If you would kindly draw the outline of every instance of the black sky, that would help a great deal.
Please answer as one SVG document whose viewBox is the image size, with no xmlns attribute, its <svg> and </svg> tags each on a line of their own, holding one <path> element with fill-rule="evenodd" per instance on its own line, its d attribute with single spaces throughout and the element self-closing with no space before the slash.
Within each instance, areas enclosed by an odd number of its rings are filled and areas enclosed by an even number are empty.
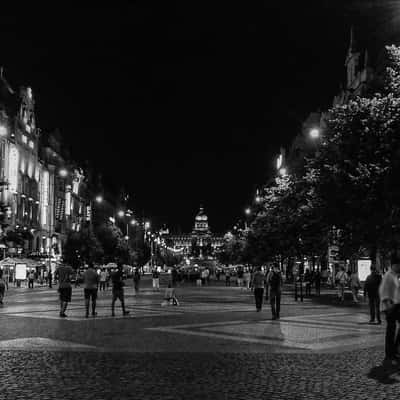
<svg viewBox="0 0 400 400">
<path fill-rule="evenodd" d="M 343 67 L 351 23 L 368 15 L 367 1 L 300 1 L 272 2 L 267 0 L 235 3 L 221 2 L 133 2 L 129 5 L 66 8 L 62 7 L 3 10 L 0 19 L 1 51 L 0 64 L 4 66 L 8 80 L 15 86 L 30 85 L 36 95 L 39 126 L 44 130 L 59 127 L 74 156 L 80 160 L 89 160 L 103 176 L 108 186 L 116 191 L 123 184 L 131 196 L 134 209 L 170 226 L 190 230 L 199 204 L 204 204 L 214 231 L 221 231 L 230 227 L 241 214 L 257 188 L 273 174 L 273 157 L 298 133 L 301 122 L 309 112 L 329 106 L 343 76 Z"/>
</svg>

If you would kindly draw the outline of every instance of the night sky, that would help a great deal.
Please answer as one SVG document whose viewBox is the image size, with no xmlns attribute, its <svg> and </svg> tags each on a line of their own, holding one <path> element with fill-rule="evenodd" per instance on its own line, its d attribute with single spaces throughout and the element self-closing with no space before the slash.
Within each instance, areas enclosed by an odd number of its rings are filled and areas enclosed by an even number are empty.
<svg viewBox="0 0 400 400">
<path fill-rule="evenodd" d="M 68 8 L 61 7 L 2 10 L 0 18 L 1 63 L 12 86 L 27 85 L 32 87 L 36 97 L 38 125 L 44 131 L 59 127 L 76 160 L 88 160 L 103 177 L 108 188 L 116 192 L 123 184 L 131 198 L 131 207 L 141 216 L 143 212 L 158 224 L 167 223 L 170 228 L 190 231 L 200 203 L 204 204 L 213 232 L 223 232 L 242 216 L 256 189 L 274 173 L 274 158 L 281 146 L 288 146 L 309 112 L 329 107 L 344 75 L 344 62 L 352 21 L 368 21 L 369 1 L 297 1 L 192 2 L 187 0 L 179 3 L 143 1 L 123 6 Z"/>
</svg>

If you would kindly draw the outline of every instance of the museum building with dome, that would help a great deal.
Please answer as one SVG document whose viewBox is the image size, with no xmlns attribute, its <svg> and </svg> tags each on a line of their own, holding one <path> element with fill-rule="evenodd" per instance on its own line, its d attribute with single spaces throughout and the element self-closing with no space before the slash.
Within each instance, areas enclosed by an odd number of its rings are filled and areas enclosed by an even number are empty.
<svg viewBox="0 0 400 400">
<path fill-rule="evenodd" d="M 194 228 L 190 234 L 174 235 L 170 235 L 168 238 L 168 244 L 177 251 L 182 251 L 184 256 L 200 259 L 215 259 L 216 254 L 223 244 L 224 242 L 223 237 L 216 236 L 211 232 L 208 221 L 208 216 L 204 213 L 204 209 L 201 205 L 199 211 L 195 217 Z"/>
</svg>

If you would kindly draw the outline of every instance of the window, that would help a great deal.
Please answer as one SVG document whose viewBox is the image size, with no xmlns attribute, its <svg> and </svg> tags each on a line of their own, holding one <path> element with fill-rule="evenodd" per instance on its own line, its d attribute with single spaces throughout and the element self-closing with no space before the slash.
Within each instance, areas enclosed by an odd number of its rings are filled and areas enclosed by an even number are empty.
<svg viewBox="0 0 400 400">
<path fill-rule="evenodd" d="M 22 137 L 22 141 L 25 145 L 26 144 L 28 143 L 28 139 L 27 136 L 23 134 Z"/>
<path fill-rule="evenodd" d="M 32 149 L 34 149 L 34 143 L 31 139 L 29 142 L 29 147 Z"/>
</svg>

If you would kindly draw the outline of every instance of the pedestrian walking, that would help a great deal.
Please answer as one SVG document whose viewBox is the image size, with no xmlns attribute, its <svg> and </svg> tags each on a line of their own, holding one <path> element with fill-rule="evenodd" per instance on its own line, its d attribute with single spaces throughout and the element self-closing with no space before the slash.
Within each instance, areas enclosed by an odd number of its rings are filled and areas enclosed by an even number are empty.
<svg viewBox="0 0 400 400">
<path fill-rule="evenodd" d="M 52 288 L 52 282 L 53 278 L 51 268 L 48 273 L 48 284 L 49 288 Z"/>
<path fill-rule="evenodd" d="M 33 290 L 34 286 L 34 283 L 35 275 L 33 270 L 31 270 L 28 275 L 28 288 L 32 288 Z"/>
<path fill-rule="evenodd" d="M 220 280 L 220 276 L 221 272 L 218 267 L 216 271 L 216 277 L 218 282 Z"/>
<path fill-rule="evenodd" d="M 380 308 L 379 287 L 382 280 L 382 276 L 378 273 L 375 266 L 371 266 L 371 271 L 370 275 L 368 275 L 364 284 L 364 299 L 368 296 L 370 315 L 370 319 L 369 323 L 375 323 L 375 316 L 378 324 L 381 324 L 380 312 Z"/>
<path fill-rule="evenodd" d="M 101 291 L 105 291 L 106 287 L 107 277 L 107 273 L 105 269 L 106 268 L 102 268 L 101 272 L 100 272 L 99 289 Z"/>
<path fill-rule="evenodd" d="M 319 269 L 318 267 L 314 274 L 314 280 L 316 295 L 319 296 L 320 296 L 321 282 L 322 277 Z"/>
<path fill-rule="evenodd" d="M 179 302 L 176 296 L 176 292 L 171 283 L 169 283 L 164 295 L 164 300 L 162 304 L 163 305 L 167 305 L 171 304 L 177 306 L 179 306 Z"/>
<path fill-rule="evenodd" d="M 279 266 L 275 265 L 272 270 L 268 276 L 267 283 L 269 287 L 269 295 L 271 308 L 272 318 L 273 320 L 281 318 L 280 316 L 281 292 L 283 281 Z"/>
<path fill-rule="evenodd" d="M 69 302 L 71 302 L 72 292 L 71 277 L 74 273 L 73 269 L 69 266 L 65 265 L 62 265 L 58 267 L 57 271 L 59 286 L 58 290 L 59 294 L 60 302 L 60 317 L 64 318 L 68 316 L 65 313 Z"/>
<path fill-rule="evenodd" d="M 247 267 L 244 273 L 243 277 L 243 281 L 244 287 L 248 290 L 250 290 L 251 280 L 251 274 L 249 268 Z"/>
<path fill-rule="evenodd" d="M 87 270 L 83 273 L 84 293 L 86 313 L 86 318 L 90 317 L 89 316 L 89 311 L 90 299 L 92 302 L 92 315 L 94 318 L 97 314 L 96 309 L 96 303 L 98 290 L 99 280 L 99 276 L 94 267 L 93 263 L 89 261 Z"/>
<path fill-rule="evenodd" d="M 244 272 L 242 267 L 239 267 L 237 271 L 237 286 L 241 288 L 243 287 L 243 280 Z"/>
<path fill-rule="evenodd" d="M 112 288 L 112 316 L 115 316 L 115 303 L 118 298 L 120 300 L 123 313 L 124 316 L 130 313 L 125 309 L 124 294 L 123 267 L 122 263 L 118 262 L 117 265 L 117 270 L 112 273 L 111 278 L 113 287 Z"/>
<path fill-rule="evenodd" d="M 264 289 L 265 283 L 265 276 L 263 272 L 261 271 L 261 267 L 257 267 L 256 271 L 253 276 L 252 281 L 252 286 L 254 289 L 254 293 L 256 308 L 257 312 L 260 312 L 262 308 L 263 296 Z"/>
<path fill-rule="evenodd" d="M 152 281 L 153 291 L 159 291 L 160 286 L 159 279 L 160 273 L 159 273 L 157 268 L 154 268 L 153 270 L 152 277 Z"/>
<path fill-rule="evenodd" d="M 139 293 L 140 280 L 141 278 L 138 268 L 136 268 L 134 274 L 133 279 L 134 283 L 134 287 L 135 295 Z"/>
<path fill-rule="evenodd" d="M 342 266 L 336 275 L 336 281 L 338 292 L 338 299 L 343 302 L 344 300 L 344 292 L 346 283 L 348 278 L 344 267 Z"/>
<path fill-rule="evenodd" d="M 230 279 L 231 277 L 229 269 L 226 269 L 225 272 L 225 286 L 230 286 Z"/>
<path fill-rule="evenodd" d="M 206 269 L 203 269 L 201 272 L 201 281 L 202 285 L 205 285 L 206 283 L 207 274 Z"/>
<path fill-rule="evenodd" d="M 0 305 L 3 305 L 3 301 L 5 293 L 6 287 L 6 282 L 3 277 L 3 270 L 0 270 Z"/>
<path fill-rule="evenodd" d="M 311 296 L 311 292 L 312 276 L 309 269 L 307 268 L 305 271 L 304 275 L 303 280 L 305 284 L 305 296 Z"/>
<path fill-rule="evenodd" d="M 359 303 L 357 295 L 361 287 L 361 284 L 358 275 L 359 274 L 355 271 L 353 271 L 350 277 L 350 286 L 353 298 L 354 303 Z"/>
<path fill-rule="evenodd" d="M 399 356 L 398 349 L 400 342 L 400 332 L 396 334 L 396 330 L 400 321 L 400 285 L 399 281 L 400 273 L 400 257 L 396 254 L 391 256 L 391 266 L 383 277 L 379 290 L 381 310 L 385 313 L 387 323 L 385 341 L 385 362 L 391 365 L 396 364 L 397 360 Z"/>
<path fill-rule="evenodd" d="M 172 287 L 175 287 L 176 285 L 176 284 L 178 277 L 178 273 L 175 266 L 174 268 L 173 266 L 171 273 L 171 279 Z"/>
</svg>

